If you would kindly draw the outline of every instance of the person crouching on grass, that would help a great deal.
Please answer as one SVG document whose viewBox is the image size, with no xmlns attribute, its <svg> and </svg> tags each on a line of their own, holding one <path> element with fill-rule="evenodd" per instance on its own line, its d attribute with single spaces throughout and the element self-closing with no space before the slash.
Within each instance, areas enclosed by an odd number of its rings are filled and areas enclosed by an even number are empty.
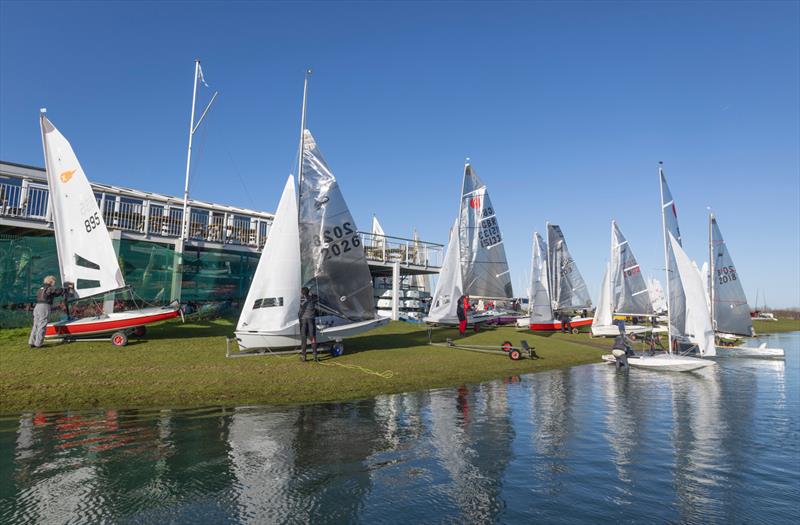
<svg viewBox="0 0 800 525">
<path fill-rule="evenodd" d="M 306 362 L 306 355 L 307 339 L 311 339 L 313 358 L 315 362 L 319 362 L 317 351 L 316 328 L 315 320 L 318 301 L 318 297 L 310 292 L 308 286 L 301 289 L 300 305 L 298 315 L 300 326 L 301 348 L 301 361 Z"/>
<path fill-rule="evenodd" d="M 67 296 L 71 293 L 72 287 L 72 283 L 65 283 L 65 288 L 59 288 L 55 287 L 56 279 L 51 275 L 44 278 L 42 287 L 37 291 L 36 298 L 36 304 L 33 311 L 33 323 L 29 339 L 29 346 L 32 348 L 38 348 L 42 346 L 54 298 L 60 296 Z"/>
<path fill-rule="evenodd" d="M 470 306 L 469 298 L 467 295 L 463 295 L 458 299 L 457 310 L 457 315 L 459 322 L 459 332 L 461 336 L 465 335 L 467 324 L 467 314 L 471 307 Z"/>
</svg>

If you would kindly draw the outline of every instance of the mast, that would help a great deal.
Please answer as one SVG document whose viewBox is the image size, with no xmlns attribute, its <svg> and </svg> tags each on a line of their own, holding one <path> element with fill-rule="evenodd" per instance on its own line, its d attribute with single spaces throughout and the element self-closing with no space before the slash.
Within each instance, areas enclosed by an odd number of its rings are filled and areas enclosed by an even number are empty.
<svg viewBox="0 0 800 525">
<path fill-rule="evenodd" d="M 190 217 L 187 216 L 188 204 L 189 184 L 193 136 L 213 103 L 218 94 L 216 90 L 195 125 L 195 113 L 198 77 L 202 79 L 200 63 L 200 58 L 195 58 L 195 70 L 189 132 L 185 178 L 185 182 L 183 204 L 182 225 L 181 240 L 185 241 L 188 236 L 188 231 L 190 223 Z"/>
<path fill-rule="evenodd" d="M 312 73 L 312 69 L 307 69 L 304 79 L 303 97 L 302 101 L 301 118 L 300 137 L 298 161 L 297 173 L 298 181 L 298 201 L 300 198 L 300 193 L 302 189 L 302 168 L 304 148 L 304 134 L 306 126 L 307 95 L 309 78 Z"/>
<path fill-rule="evenodd" d="M 666 297 L 668 316 L 668 352 L 672 355 L 672 331 L 671 324 L 672 310 L 670 306 L 670 283 L 668 251 L 667 245 L 668 241 L 666 229 L 666 223 L 664 213 L 663 174 L 663 161 L 659 161 L 659 173 L 660 203 L 660 209 L 662 217 L 662 232 L 664 240 L 665 273 L 666 279 Z"/>
<path fill-rule="evenodd" d="M 528 281 L 528 287 L 529 291 L 528 295 L 529 303 L 529 318 L 532 314 L 534 291 L 534 270 L 535 254 L 537 247 L 537 238 L 535 232 L 532 241 L 532 250 L 530 270 L 530 278 Z"/>
<path fill-rule="evenodd" d="M 550 298 L 550 308 L 553 312 L 553 299 L 552 299 L 554 292 L 554 279 L 552 275 L 554 265 L 550 257 L 551 250 L 550 247 L 549 222 L 550 221 L 546 221 L 545 226 L 545 233 L 547 240 L 546 247 L 546 251 L 544 255 L 547 261 L 547 273 L 546 277 L 548 285 L 548 290 Z"/>
<path fill-rule="evenodd" d="M 716 330 L 715 300 L 714 293 L 714 281 L 715 277 L 714 258 L 714 250 L 713 227 L 714 217 L 713 213 L 709 213 L 709 228 L 708 232 L 709 236 L 709 273 L 707 287 L 708 285 L 711 318 L 712 322 L 712 328 Z"/>
</svg>

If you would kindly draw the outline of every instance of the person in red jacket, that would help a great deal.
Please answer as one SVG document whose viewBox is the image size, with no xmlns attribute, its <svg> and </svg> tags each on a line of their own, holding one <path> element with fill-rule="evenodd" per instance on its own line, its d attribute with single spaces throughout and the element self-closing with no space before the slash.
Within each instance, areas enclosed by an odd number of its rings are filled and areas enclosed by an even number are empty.
<svg viewBox="0 0 800 525">
<path fill-rule="evenodd" d="M 463 295 L 458 299 L 457 310 L 457 315 L 459 322 L 459 331 L 462 336 L 465 334 L 467 323 L 467 314 L 471 307 L 470 306 L 469 298 L 467 295 Z"/>
</svg>

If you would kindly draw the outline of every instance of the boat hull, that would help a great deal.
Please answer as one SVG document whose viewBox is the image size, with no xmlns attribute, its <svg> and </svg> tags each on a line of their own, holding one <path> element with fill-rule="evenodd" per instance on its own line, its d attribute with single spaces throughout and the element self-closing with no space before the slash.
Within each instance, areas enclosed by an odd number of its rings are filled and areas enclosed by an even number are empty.
<svg viewBox="0 0 800 525">
<path fill-rule="evenodd" d="M 729 358 L 749 358 L 772 359 L 785 359 L 784 349 L 778 348 L 768 348 L 764 345 L 757 347 L 744 347 L 740 346 L 736 347 L 716 346 L 716 357 Z"/>
<path fill-rule="evenodd" d="M 235 337 L 240 349 L 246 351 L 277 349 L 288 352 L 293 352 L 300 346 L 299 323 L 296 322 L 280 331 L 235 331 Z M 388 324 L 391 319 L 385 318 L 379 318 L 370 320 L 333 326 L 317 325 L 317 343 L 333 343 Z"/>
<path fill-rule="evenodd" d="M 676 356 L 668 354 L 661 354 L 653 356 L 632 356 L 628 357 L 628 362 L 631 367 L 652 370 L 675 372 L 685 372 L 698 370 L 716 365 L 714 361 L 699 358 L 683 356 Z M 616 363 L 616 358 L 611 354 L 602 355 L 602 358 L 605 362 L 612 363 Z"/>
<path fill-rule="evenodd" d="M 554 322 L 538 323 L 530 323 L 529 326 L 530 330 L 535 331 L 560 331 L 562 328 L 562 321 L 552 321 Z M 591 326 L 593 318 L 586 317 L 570 320 L 572 328 L 577 328 Z"/>
<path fill-rule="evenodd" d="M 46 328 L 45 339 L 90 336 L 130 329 L 177 317 L 179 313 L 178 308 L 168 307 L 153 307 L 137 310 L 116 312 L 102 316 L 61 321 L 48 324 Z"/>
</svg>

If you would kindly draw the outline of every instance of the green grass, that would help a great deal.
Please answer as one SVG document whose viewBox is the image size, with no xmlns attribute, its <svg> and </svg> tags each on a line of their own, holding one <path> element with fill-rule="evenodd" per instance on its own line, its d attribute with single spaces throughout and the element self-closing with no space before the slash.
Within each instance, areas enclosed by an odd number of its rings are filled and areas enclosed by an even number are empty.
<svg viewBox="0 0 800 525">
<path fill-rule="evenodd" d="M 776 321 L 753 321 L 754 328 L 757 334 L 762 334 L 786 332 L 796 331 L 800 331 L 800 320 L 783 318 L 781 318 Z"/>
<path fill-rule="evenodd" d="M 506 339 L 516 344 L 524 337 L 543 359 L 512 361 L 505 356 L 472 352 L 428 345 L 424 326 L 397 322 L 345 341 L 345 356 L 333 359 L 324 358 L 323 364 L 301 363 L 296 355 L 225 358 L 225 337 L 232 334 L 233 324 L 229 319 L 182 324 L 170 322 L 150 327 L 147 338 L 122 348 L 113 347 L 109 342 L 79 342 L 68 344 L 52 344 L 40 349 L 29 349 L 27 343 L 28 329 L 7 329 L 0 331 L 0 412 L 7 413 L 25 410 L 58 410 L 94 407 L 120 408 L 137 407 L 183 407 L 240 404 L 285 404 L 357 399 L 383 394 L 459 385 L 549 369 L 596 362 L 610 343 L 605 340 L 592 340 L 586 335 L 538 335 L 509 328 L 498 328 L 467 336 L 464 342 L 498 346 Z M 454 329 L 436 328 L 434 339 L 440 341 L 458 334 Z M 350 366 L 381 372 L 392 371 L 391 378 L 380 377 Z"/>
</svg>

